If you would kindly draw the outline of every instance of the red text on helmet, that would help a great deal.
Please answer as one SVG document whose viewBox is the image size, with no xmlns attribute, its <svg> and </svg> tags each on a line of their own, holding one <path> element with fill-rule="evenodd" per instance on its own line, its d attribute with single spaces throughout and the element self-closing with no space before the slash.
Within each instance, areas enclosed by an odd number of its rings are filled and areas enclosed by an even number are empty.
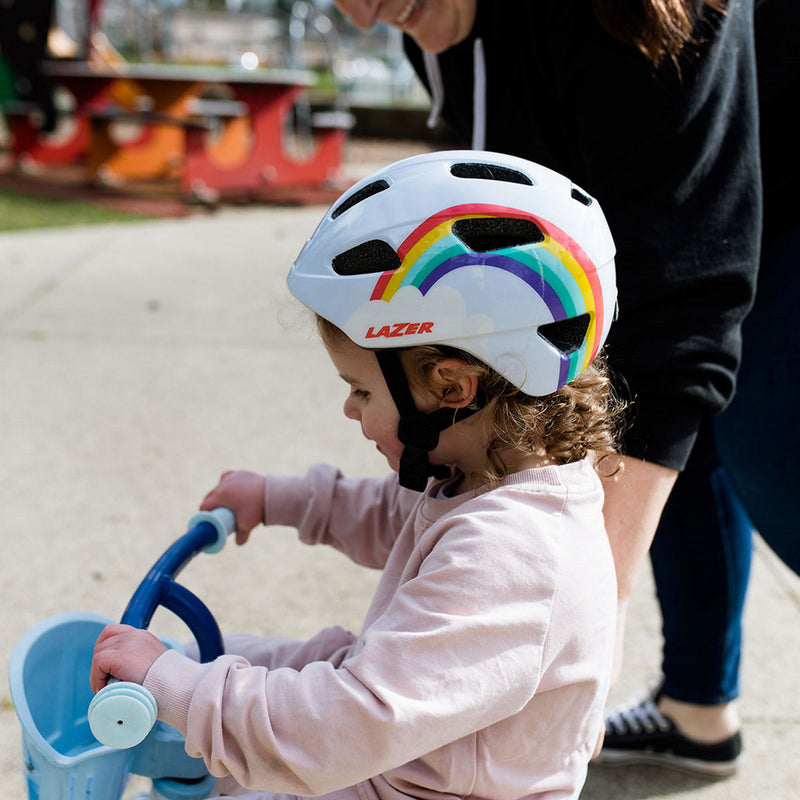
<svg viewBox="0 0 800 800">
<path fill-rule="evenodd" d="M 370 326 L 364 338 L 392 338 L 410 335 L 432 333 L 434 322 L 414 322 L 412 323 L 404 322 L 381 326 L 376 332 L 374 327 Z"/>
</svg>

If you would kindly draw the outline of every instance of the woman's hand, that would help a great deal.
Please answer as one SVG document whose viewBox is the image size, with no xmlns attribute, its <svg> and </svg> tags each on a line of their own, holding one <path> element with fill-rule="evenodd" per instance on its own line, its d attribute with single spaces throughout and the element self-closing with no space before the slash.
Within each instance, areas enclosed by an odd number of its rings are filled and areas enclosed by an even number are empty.
<svg viewBox="0 0 800 800">
<path fill-rule="evenodd" d="M 142 684 L 150 668 L 157 658 L 168 649 L 157 637 L 147 631 L 126 625 L 110 624 L 103 629 L 95 645 L 90 677 L 91 689 L 96 693 L 106 685 L 111 677 L 121 680 Z"/>
<path fill-rule="evenodd" d="M 200 511 L 209 511 L 221 506 L 229 508 L 234 514 L 236 519 L 236 544 L 241 545 L 246 543 L 253 528 L 264 522 L 265 484 L 265 477 L 249 471 L 228 471 L 223 474 L 217 487 L 207 494 L 200 506 Z"/>
</svg>

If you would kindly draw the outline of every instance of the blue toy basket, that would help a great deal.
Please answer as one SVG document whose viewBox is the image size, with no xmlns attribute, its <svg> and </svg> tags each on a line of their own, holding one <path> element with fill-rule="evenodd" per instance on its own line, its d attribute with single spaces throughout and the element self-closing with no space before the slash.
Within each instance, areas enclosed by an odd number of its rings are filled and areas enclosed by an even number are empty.
<svg viewBox="0 0 800 800">
<path fill-rule="evenodd" d="M 156 719 L 156 702 L 145 688 L 122 682 L 110 684 L 93 696 L 89 681 L 94 648 L 101 631 L 113 620 L 91 612 L 72 612 L 48 618 L 27 632 L 15 647 L 10 661 L 9 680 L 12 698 L 22 729 L 23 758 L 29 800 L 120 800 L 131 773 L 152 778 L 156 796 L 179 800 L 202 800 L 212 792 L 215 781 L 201 760 L 186 755 L 183 737 L 173 728 Z M 132 596 L 121 622 L 146 629 L 159 605 L 173 612 L 188 625 L 199 646 L 201 661 L 210 661 L 222 653 L 222 638 L 215 620 L 203 603 L 174 579 L 197 552 L 217 552 L 235 527 L 235 518 L 227 508 L 196 514 L 190 522 L 190 529 L 159 558 Z"/>
<path fill-rule="evenodd" d="M 12 699 L 22 727 L 23 760 L 30 800 L 119 800 L 129 775 L 133 751 L 117 749 L 101 745 L 90 732 L 87 711 L 93 695 L 88 680 L 94 645 L 102 629 L 113 620 L 91 613 L 65 613 L 45 620 L 26 633 L 12 652 L 9 677 Z"/>
</svg>

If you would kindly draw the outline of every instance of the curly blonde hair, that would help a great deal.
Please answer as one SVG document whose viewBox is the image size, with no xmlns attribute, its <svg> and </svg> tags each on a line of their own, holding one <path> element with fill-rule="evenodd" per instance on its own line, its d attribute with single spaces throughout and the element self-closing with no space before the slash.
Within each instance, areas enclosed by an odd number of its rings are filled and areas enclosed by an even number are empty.
<svg viewBox="0 0 800 800">
<path fill-rule="evenodd" d="M 480 389 L 477 396 L 485 398 L 484 408 L 490 415 L 486 448 L 488 471 L 479 476 L 482 482 L 495 482 L 507 477 L 509 470 L 502 457 L 503 451 L 542 455 L 554 464 L 566 464 L 592 456 L 596 467 L 608 457 L 617 453 L 617 443 L 624 427 L 625 404 L 614 392 L 604 357 L 600 355 L 577 377 L 556 392 L 540 397 L 526 395 L 485 363 L 465 351 L 442 345 L 422 345 L 397 349 L 404 353 L 408 381 L 413 388 L 441 399 L 464 375 L 475 375 Z M 452 373 L 452 386 L 433 385 L 434 368 L 445 358 L 457 358 L 464 366 Z M 317 326 L 323 342 L 330 347 L 348 338 L 336 325 L 317 315 Z M 472 407 L 478 410 L 477 399 Z"/>
<path fill-rule="evenodd" d="M 596 466 L 618 452 L 617 445 L 623 429 L 626 404 L 615 394 L 604 357 L 600 356 L 570 383 L 553 393 L 541 397 L 526 395 L 497 372 L 469 353 L 445 346 L 419 346 L 407 349 L 408 379 L 410 384 L 421 391 L 432 391 L 431 376 L 436 365 L 444 358 L 456 358 L 465 363 L 462 371 L 453 374 L 454 381 L 466 374 L 476 375 L 490 418 L 486 452 L 490 470 L 480 477 L 489 482 L 499 481 L 509 473 L 501 455 L 505 450 L 542 455 L 554 464 L 565 464 L 592 457 Z"/>
</svg>

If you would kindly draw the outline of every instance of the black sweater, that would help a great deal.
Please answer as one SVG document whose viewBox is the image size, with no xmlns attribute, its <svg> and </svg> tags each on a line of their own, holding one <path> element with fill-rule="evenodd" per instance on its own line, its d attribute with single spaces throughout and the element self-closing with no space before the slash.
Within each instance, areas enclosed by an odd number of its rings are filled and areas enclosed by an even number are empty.
<svg viewBox="0 0 800 800">
<path fill-rule="evenodd" d="M 722 410 L 732 395 L 740 351 L 740 324 L 752 300 L 759 259 L 763 197 L 758 138 L 758 105 L 753 0 L 732 0 L 727 15 L 707 14 L 695 45 L 680 63 L 680 74 L 670 63 L 656 71 L 635 48 L 617 43 L 599 27 L 588 0 L 542 0 L 520 3 L 497 0 L 479 0 L 477 20 L 470 38 L 437 57 L 445 90 L 443 116 L 458 135 L 470 142 L 473 122 L 474 38 L 482 39 L 486 77 L 486 149 L 525 157 L 563 173 L 600 200 L 616 242 L 620 315 L 611 332 L 607 348 L 612 366 L 635 399 L 633 422 L 624 445 L 627 453 L 679 469 L 686 463 L 702 415 Z M 419 75 L 428 83 L 420 49 L 407 37 L 406 50 Z M 762 7 L 790 6 L 796 0 L 764 0 Z"/>
</svg>

